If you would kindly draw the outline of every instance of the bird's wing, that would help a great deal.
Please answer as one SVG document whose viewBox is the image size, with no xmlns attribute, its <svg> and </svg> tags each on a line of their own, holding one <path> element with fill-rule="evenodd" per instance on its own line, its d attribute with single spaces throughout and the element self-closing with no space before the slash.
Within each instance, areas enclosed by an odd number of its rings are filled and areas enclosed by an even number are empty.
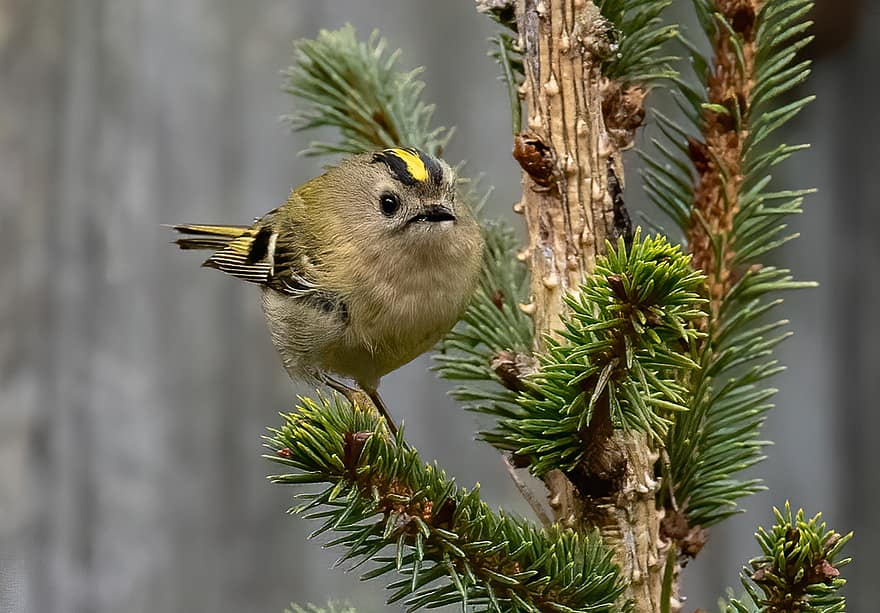
<svg viewBox="0 0 880 613">
<path fill-rule="evenodd" d="M 187 224 L 172 226 L 184 236 L 175 242 L 183 249 L 216 249 L 214 253 L 204 261 L 203 266 L 214 268 L 246 281 L 264 286 L 289 296 L 310 302 L 314 307 L 326 312 L 336 312 L 342 319 L 347 319 L 347 310 L 341 297 L 321 284 L 319 266 L 316 262 L 317 246 L 314 238 L 309 236 L 294 224 L 287 222 L 278 208 L 272 211 L 251 226 L 206 225 Z"/>
<path fill-rule="evenodd" d="M 314 307 L 324 311 L 338 313 L 343 319 L 347 319 L 347 310 L 341 297 L 321 284 L 319 267 L 315 259 L 315 248 L 307 237 L 291 228 L 289 224 L 278 223 L 270 218 L 262 220 L 232 240 L 206 260 L 204 264 L 250 282 L 265 286 L 284 294 L 311 303 Z"/>
<path fill-rule="evenodd" d="M 348 319 L 348 310 L 341 296 L 321 282 L 320 266 L 316 259 L 318 251 L 304 236 L 293 238 L 289 232 L 280 232 L 273 244 L 273 263 L 272 272 L 266 285 L 277 291 L 306 301 L 324 312 L 335 312 L 343 321 Z"/>
</svg>

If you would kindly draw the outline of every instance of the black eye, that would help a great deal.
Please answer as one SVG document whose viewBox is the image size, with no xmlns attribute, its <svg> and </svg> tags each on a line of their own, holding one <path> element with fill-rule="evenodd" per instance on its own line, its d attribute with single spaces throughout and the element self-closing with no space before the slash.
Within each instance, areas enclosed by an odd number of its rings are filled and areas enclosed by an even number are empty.
<svg viewBox="0 0 880 613">
<path fill-rule="evenodd" d="M 382 213 L 386 216 L 391 217 L 400 209 L 400 202 L 398 197 L 396 194 L 385 192 L 380 197 L 380 205 Z"/>
</svg>

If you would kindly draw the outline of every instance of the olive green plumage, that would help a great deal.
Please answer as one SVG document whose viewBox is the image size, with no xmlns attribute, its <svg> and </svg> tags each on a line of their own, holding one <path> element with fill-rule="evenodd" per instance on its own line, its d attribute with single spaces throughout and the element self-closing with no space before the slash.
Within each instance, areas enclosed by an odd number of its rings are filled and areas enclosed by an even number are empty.
<svg viewBox="0 0 880 613">
<path fill-rule="evenodd" d="M 352 379 L 372 397 L 381 377 L 423 353 L 454 325 L 471 297 L 481 266 L 483 245 L 479 227 L 467 205 L 457 200 L 455 172 L 444 162 L 414 149 L 393 149 L 350 157 L 291 192 L 286 202 L 248 226 L 179 225 L 173 227 L 185 236 L 175 241 L 183 249 L 215 249 L 204 264 L 263 287 L 263 307 L 274 343 L 291 377 L 327 381 L 330 372 Z"/>
</svg>

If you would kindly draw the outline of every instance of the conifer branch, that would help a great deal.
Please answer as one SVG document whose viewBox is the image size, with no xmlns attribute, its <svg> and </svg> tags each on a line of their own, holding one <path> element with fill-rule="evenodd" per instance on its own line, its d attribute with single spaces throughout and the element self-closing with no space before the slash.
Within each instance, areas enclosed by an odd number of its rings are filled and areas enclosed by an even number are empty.
<svg viewBox="0 0 880 613">
<path fill-rule="evenodd" d="M 845 609 L 845 600 L 840 591 L 846 582 L 840 575 L 839 568 L 849 563 L 849 558 L 840 559 L 841 550 L 851 537 L 852 532 L 844 536 L 826 528 L 826 524 L 820 521 L 821 513 L 807 520 L 803 510 L 793 514 L 787 501 L 783 511 L 775 508 L 776 522 L 768 531 L 760 527 L 756 535 L 762 554 L 751 561 L 742 573 L 741 580 L 747 595 L 742 599 L 732 599 L 726 608 L 726 613 L 783 613 L 793 611 L 804 613 L 842 613 Z"/>
<path fill-rule="evenodd" d="M 594 412 L 607 414 L 614 427 L 647 432 L 659 440 L 666 433 L 672 412 L 684 409 L 685 390 L 677 383 L 674 372 L 696 368 L 687 348 L 702 334 L 688 323 L 704 316 L 700 308 L 703 301 L 696 292 L 704 279 L 689 267 L 689 257 L 660 237 L 641 240 L 639 233 L 628 250 L 623 241 L 598 260 L 596 271 L 577 292 L 566 298 L 570 313 L 563 319 L 562 341 L 551 341 L 547 352 L 535 361 L 528 357 L 532 321 L 517 308 L 516 300 L 525 294 L 526 275 L 511 256 L 516 242 L 511 231 L 492 235 L 487 247 L 487 265 L 480 288 L 461 324 L 442 342 L 436 369 L 447 379 L 494 382 L 492 388 L 457 387 L 452 394 L 469 409 L 500 418 L 495 429 L 481 433 L 485 441 L 529 461 L 531 470 L 539 477 L 554 469 L 571 471 L 588 458 L 591 448 L 584 443 Z"/>
<path fill-rule="evenodd" d="M 493 41 L 511 102 L 516 158 L 525 171 L 523 203 L 530 229 L 530 247 L 518 253 L 515 233 L 503 224 L 485 222 L 486 264 L 477 293 L 459 325 L 440 343 L 436 371 L 460 383 L 452 393 L 466 408 L 498 419 L 481 437 L 547 482 L 557 524 L 548 531 L 488 510 L 476 491 L 461 490 L 434 465 L 425 465 L 400 436 L 390 441 L 377 417 L 333 398 L 306 399 L 267 440 L 272 459 L 295 469 L 272 479 L 278 483 L 325 484 L 295 511 L 322 522 L 315 535 L 331 531 L 346 550 L 340 561 L 377 564 L 364 579 L 397 573 L 389 599 L 414 609 L 456 603 L 491 611 L 676 610 L 678 555 L 695 556 L 704 542 L 703 529 L 737 512 L 736 500 L 761 488 L 759 480 L 738 480 L 735 473 L 761 460 L 760 426 L 774 392 L 764 381 L 781 370 L 771 352 L 787 335 L 784 321 L 760 323 L 781 301 L 774 292 L 809 286 L 761 259 L 794 236 L 785 233 L 785 216 L 798 213 L 807 190 L 771 191 L 769 170 L 804 146 L 767 146 L 769 137 L 811 100 L 779 101 L 810 72 L 796 54 L 809 40 L 804 16 L 812 0 L 693 0 L 712 51 L 708 58 L 659 18 L 668 1 L 600 0 L 595 1 L 477 0 L 477 6 L 506 28 Z M 297 44 L 296 65 L 288 71 L 286 89 L 308 105 L 289 120 L 296 129 L 328 126 L 340 129 L 340 144 L 313 143 L 308 154 L 350 153 L 404 144 L 440 154 L 452 131 L 431 126 L 432 106 L 422 103 L 418 71 L 402 72 L 377 33 L 361 44 L 350 26 Z M 827 613 L 843 609 L 836 558 L 846 539 L 787 507 L 769 532 L 758 532 L 763 554 L 743 578 L 747 598 L 731 601 L 727 612 L 800 610 Z M 687 236 L 688 255 L 661 238 L 633 237 L 623 200 L 622 152 L 643 120 L 645 92 L 661 78 L 669 79 L 685 119 L 680 122 L 656 113 L 663 138 L 644 175 L 647 192 Z M 660 45 L 674 35 L 688 47 L 697 83 L 676 76 Z M 476 203 L 485 200 L 468 181 L 463 196 Z M 528 102 L 527 132 L 519 132 L 522 99 Z"/>
<path fill-rule="evenodd" d="M 501 80 L 505 83 L 509 95 L 513 135 L 517 134 L 521 129 L 521 104 L 522 100 L 520 89 L 525 75 L 522 60 L 522 51 L 518 39 L 518 27 L 514 0 L 476 0 L 476 8 L 478 12 L 485 14 L 506 29 L 489 39 L 492 45 L 488 54 L 494 58 L 502 70 Z"/>
<path fill-rule="evenodd" d="M 503 71 L 500 78 L 504 83 L 508 92 L 511 116 L 512 134 L 518 134 L 522 128 L 522 102 L 519 90 L 524 77 L 521 52 L 516 37 L 506 32 L 502 32 L 491 38 L 493 46 L 490 50 L 489 55 L 494 58 Z"/>
<path fill-rule="evenodd" d="M 646 85 L 657 80 L 671 78 L 677 74 L 670 66 L 678 58 L 661 53 L 664 43 L 677 35 L 678 30 L 677 26 L 664 23 L 661 14 L 672 4 L 671 0 L 659 0 L 647 2 L 643 0 L 600 0 L 596 2 L 603 17 L 608 20 L 609 25 L 614 31 L 609 49 L 609 54 L 604 64 L 603 71 L 608 78 L 627 84 L 636 83 Z"/>
<path fill-rule="evenodd" d="M 612 469 L 605 464 L 604 450 L 612 428 L 644 432 L 659 443 L 665 434 L 675 413 L 686 410 L 686 390 L 676 381 L 680 374 L 699 367 L 690 357 L 692 344 L 702 335 L 691 323 L 703 317 L 702 301 L 697 292 L 704 278 L 692 270 L 689 257 L 660 237 L 642 239 L 638 231 L 630 248 L 620 238 L 616 249 L 608 246 L 607 255 L 598 258 L 594 274 L 584 282 L 577 292 L 565 297 L 568 308 L 558 340 L 549 339 L 547 352 L 539 356 L 539 369 L 527 379 L 517 401 L 526 414 L 500 420 L 495 437 L 510 443 L 516 456 L 530 459 L 530 469 L 540 478 L 556 468 L 565 472 L 577 484 Z M 582 488 L 582 495 L 594 497 L 597 493 L 591 488 Z"/>
<path fill-rule="evenodd" d="M 640 0 L 602 0 L 596 2 L 607 29 L 605 47 L 599 46 L 603 60 L 602 71 L 606 78 L 601 87 L 602 107 L 606 129 L 621 150 L 632 146 L 636 130 L 642 125 L 645 117 L 644 102 L 649 89 L 655 84 L 664 80 L 674 78 L 677 74 L 671 65 L 679 58 L 663 53 L 665 43 L 679 34 L 677 26 L 663 23 L 662 13 L 671 5 L 671 0 L 659 0 L 648 2 Z M 586 39 L 596 38 L 595 24 L 592 33 Z M 594 23 L 602 24 L 602 20 L 594 19 Z"/>
<path fill-rule="evenodd" d="M 598 534 L 581 534 L 555 527 L 545 532 L 523 521 L 491 512 L 479 498 L 479 490 L 461 490 L 435 465 L 425 465 L 414 449 L 405 444 L 401 433 L 393 441 L 388 438 L 381 417 L 339 400 L 320 397 L 316 400 L 303 398 L 295 413 L 284 415 L 283 427 L 271 430 L 265 442 L 272 452 L 264 457 L 294 470 L 270 477 L 273 482 L 284 484 L 325 484 L 323 491 L 297 495 L 308 502 L 291 510 L 321 523 L 312 537 L 331 531 L 337 535 L 328 545 L 346 548 L 338 564 L 351 559 L 356 567 L 370 560 L 377 564 L 361 577 L 366 580 L 397 572 L 403 578 L 390 582 L 388 603 L 403 601 L 410 610 L 456 603 L 489 611 L 618 611 L 626 607 L 619 602 L 624 587 L 617 568 Z"/>
<path fill-rule="evenodd" d="M 284 118 L 296 131 L 329 126 L 338 129 L 341 139 L 338 143 L 314 142 L 303 152 L 307 155 L 352 154 L 376 149 L 400 146 L 413 146 L 435 155 L 440 155 L 453 131 L 442 127 L 430 127 L 435 106 L 423 103 L 421 96 L 425 84 L 417 78 L 422 69 L 403 72 L 398 67 L 400 51 L 387 53 L 387 41 L 374 31 L 367 42 L 358 41 L 353 26 L 347 25 L 336 31 L 322 30 L 316 38 L 296 42 L 294 63 L 285 73 L 284 91 L 308 103 L 302 109 Z"/>
<path fill-rule="evenodd" d="M 783 104 L 780 98 L 804 80 L 809 72 L 809 62 L 797 60 L 797 51 L 809 42 L 803 17 L 812 1 L 760 2 L 756 0 L 696 0 L 697 14 L 711 45 L 711 57 L 704 57 L 695 45 L 680 37 L 693 60 L 697 83 L 675 78 L 673 92 L 685 118 L 684 124 L 656 112 L 664 140 L 655 141 L 657 156 L 645 156 L 647 168 L 644 177 L 648 194 L 684 232 L 696 266 L 706 274 L 710 313 L 701 326 L 708 334 L 697 355 L 702 368 L 688 378 L 691 410 L 678 416 L 666 440 L 669 457 L 667 476 L 673 486 L 663 498 L 667 509 L 666 536 L 675 539 L 685 555 L 695 555 L 702 543 L 699 531 L 737 512 L 736 500 L 761 489 L 760 480 L 739 480 L 733 475 L 761 460 L 760 427 L 775 391 L 764 383 L 782 368 L 772 357 L 772 349 L 789 335 L 782 320 L 759 324 L 781 301 L 774 293 L 814 285 L 795 281 L 789 271 L 762 264 L 765 255 L 794 237 L 785 232 L 785 216 L 800 213 L 803 198 L 810 190 L 771 191 L 769 170 L 803 147 L 784 145 L 768 148 L 765 139 L 813 98 Z"/>
</svg>

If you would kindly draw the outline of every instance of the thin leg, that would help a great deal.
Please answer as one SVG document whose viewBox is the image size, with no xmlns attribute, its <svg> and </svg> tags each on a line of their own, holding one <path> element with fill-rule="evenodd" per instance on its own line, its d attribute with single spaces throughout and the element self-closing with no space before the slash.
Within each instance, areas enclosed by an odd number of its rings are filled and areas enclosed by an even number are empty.
<svg viewBox="0 0 880 613">
<path fill-rule="evenodd" d="M 366 389 L 362 390 L 349 386 L 324 373 L 322 379 L 327 386 L 343 395 L 349 402 L 353 406 L 357 406 L 357 396 L 360 394 L 366 394 L 379 412 L 385 419 L 389 429 L 392 435 L 396 435 L 398 430 L 386 406 L 376 390 L 370 390 Z"/>
<path fill-rule="evenodd" d="M 397 427 L 386 405 L 378 393 L 376 389 L 365 389 L 364 392 L 366 393 L 380 413 L 384 416 L 392 435 L 396 435 L 398 431 Z"/>
<path fill-rule="evenodd" d="M 354 407 L 357 403 L 357 395 L 361 391 L 349 386 L 327 375 L 323 375 L 321 378 L 327 386 L 343 395 Z"/>
</svg>

